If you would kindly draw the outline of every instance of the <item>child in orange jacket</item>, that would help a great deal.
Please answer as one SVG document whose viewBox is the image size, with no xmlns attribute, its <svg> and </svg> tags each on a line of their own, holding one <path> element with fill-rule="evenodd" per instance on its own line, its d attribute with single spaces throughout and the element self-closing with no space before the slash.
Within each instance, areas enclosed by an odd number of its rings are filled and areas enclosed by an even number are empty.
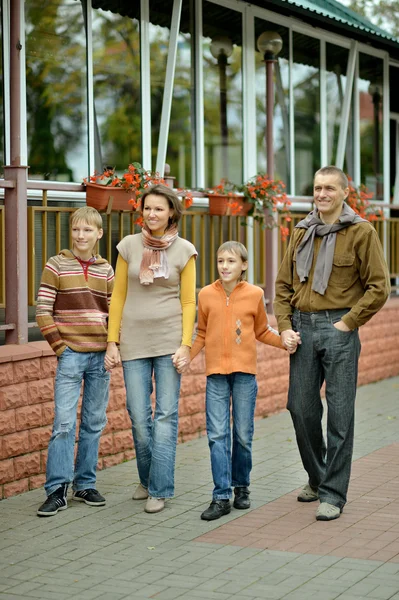
<svg viewBox="0 0 399 600">
<path fill-rule="evenodd" d="M 191 361 L 205 346 L 207 384 L 206 389 L 206 423 L 214 486 L 212 503 L 201 515 L 201 519 L 211 521 L 229 513 L 231 509 L 230 500 L 234 487 L 234 508 L 247 510 L 250 506 L 249 492 L 250 474 L 252 467 L 252 444 L 257 387 L 256 376 L 256 340 L 283 349 L 283 345 L 277 332 L 269 326 L 264 303 L 263 289 L 242 280 L 248 265 L 248 254 L 245 246 L 235 241 L 228 241 L 217 250 L 217 266 L 220 279 L 200 291 L 198 299 L 198 320 L 197 335 L 190 354 Z M 295 352 L 300 336 L 289 340 L 287 350 L 291 353 Z M 230 398 L 232 402 L 233 429 L 231 437 L 230 416 Z"/>
</svg>

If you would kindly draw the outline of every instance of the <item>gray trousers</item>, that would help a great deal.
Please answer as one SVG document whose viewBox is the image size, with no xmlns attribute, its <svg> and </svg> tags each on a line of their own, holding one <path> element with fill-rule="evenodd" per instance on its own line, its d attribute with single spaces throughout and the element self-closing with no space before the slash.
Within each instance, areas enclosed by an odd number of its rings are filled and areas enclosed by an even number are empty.
<svg viewBox="0 0 399 600">
<path fill-rule="evenodd" d="M 329 503 L 342 508 L 346 502 L 351 469 L 354 433 L 354 410 L 358 371 L 358 363 L 361 347 L 357 329 L 350 332 L 341 332 L 334 327 L 333 323 L 338 322 L 350 309 L 341 309 L 308 313 L 295 310 L 293 316 L 293 329 L 300 332 L 302 341 L 296 353 L 290 356 L 290 381 L 287 407 L 291 414 L 296 434 L 297 442 L 304 467 L 309 477 L 309 483 L 313 488 L 318 489 L 320 501 Z M 324 439 L 322 429 L 323 406 L 321 401 L 320 390 L 325 380 L 326 385 L 327 419 L 327 445 Z"/>
</svg>

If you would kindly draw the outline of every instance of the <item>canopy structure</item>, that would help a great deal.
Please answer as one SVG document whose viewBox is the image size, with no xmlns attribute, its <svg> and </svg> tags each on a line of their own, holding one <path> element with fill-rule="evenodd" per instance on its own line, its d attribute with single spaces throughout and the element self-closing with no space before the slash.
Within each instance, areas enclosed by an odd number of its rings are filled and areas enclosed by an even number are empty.
<svg viewBox="0 0 399 600">
<path fill-rule="evenodd" d="M 346 34 L 365 43 L 376 46 L 387 51 L 399 59 L 399 40 L 354 11 L 335 0 L 252 0 L 252 4 L 289 17 L 297 17 L 312 26 L 330 30 L 335 33 Z M 132 18 L 139 18 L 140 12 L 140 2 L 133 3 L 129 0 L 93 0 L 92 4 L 93 8 L 99 8 Z M 173 0 L 153 0 L 150 5 L 152 22 L 162 26 L 168 26 L 173 6 Z M 220 33 L 221 29 L 231 37 L 236 31 L 240 37 L 240 22 L 236 28 L 229 18 L 226 22 L 226 16 L 222 6 L 215 4 L 211 7 L 213 27 Z M 181 29 L 189 31 L 189 3 L 183 5 L 181 20 Z M 212 27 L 203 32 L 212 37 Z"/>
</svg>

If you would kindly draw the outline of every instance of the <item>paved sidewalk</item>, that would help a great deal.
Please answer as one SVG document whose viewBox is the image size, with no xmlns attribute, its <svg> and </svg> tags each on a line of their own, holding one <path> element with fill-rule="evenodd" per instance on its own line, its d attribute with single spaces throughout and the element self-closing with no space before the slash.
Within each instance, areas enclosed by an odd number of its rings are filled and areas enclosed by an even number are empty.
<svg viewBox="0 0 399 600">
<path fill-rule="evenodd" d="M 200 513 L 209 504 L 212 488 L 207 441 L 203 438 L 177 446 L 176 496 L 160 514 L 148 515 L 143 512 L 144 501 L 135 502 L 130 499 L 138 479 L 134 460 L 98 473 L 98 489 L 108 497 L 106 507 L 94 508 L 70 501 L 68 510 L 50 518 L 38 518 L 35 511 L 43 499 L 43 490 L 37 490 L 0 502 L 0 600 L 21 598 L 99 600 L 145 599 L 170 600 L 306 600 L 312 598 L 327 600 L 399 599 L 399 377 L 358 389 L 354 463 L 348 503 L 340 519 L 330 523 L 316 522 L 313 518 L 317 503 L 301 504 L 296 501 L 296 491 L 307 480 L 301 465 L 289 414 L 284 413 L 256 422 L 250 511 L 232 510 L 231 514 L 213 523 L 200 521 Z"/>
</svg>

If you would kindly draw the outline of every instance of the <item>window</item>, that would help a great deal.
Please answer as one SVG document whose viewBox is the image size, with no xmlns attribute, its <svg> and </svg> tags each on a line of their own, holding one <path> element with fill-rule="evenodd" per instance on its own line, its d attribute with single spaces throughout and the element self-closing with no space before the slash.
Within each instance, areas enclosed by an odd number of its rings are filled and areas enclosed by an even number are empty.
<svg viewBox="0 0 399 600">
<path fill-rule="evenodd" d="M 293 33 L 293 50 L 294 60 L 292 77 L 293 81 L 295 133 L 295 194 L 300 195 L 312 195 L 313 187 L 313 177 L 315 172 L 320 166 L 320 47 L 319 40 L 299 33 Z"/>
<path fill-rule="evenodd" d="M 191 48 L 191 8 L 188 0 L 184 0 L 183 4 L 177 43 L 177 50 L 170 119 L 166 158 L 166 162 L 169 166 L 171 176 L 175 177 L 175 187 L 190 187 L 192 183 L 192 117 L 191 113 L 192 97 Z M 162 3 L 150 0 L 150 51 L 151 73 L 151 110 L 152 132 L 152 161 L 154 168 L 156 163 L 164 93 L 166 72 L 170 40 L 170 35 L 173 4 L 172 0 L 166 0 Z"/>
<path fill-rule="evenodd" d="M 290 188 L 289 127 L 289 37 L 287 28 L 255 18 L 255 42 L 262 33 L 268 31 L 275 31 L 282 37 L 283 45 L 274 65 L 274 102 L 273 135 L 275 171 L 273 176 L 286 184 L 288 192 Z M 257 172 L 266 172 L 267 161 L 266 138 L 266 72 L 264 58 L 258 51 L 256 57 L 256 71 L 255 75 L 256 97 L 257 154 Z"/>
<path fill-rule="evenodd" d="M 32 0 L 25 3 L 26 27 L 26 85 L 28 160 L 30 178 L 63 181 L 80 181 L 83 176 L 87 175 L 88 165 L 86 76 L 86 38 L 82 4 L 72 0 L 53 0 L 44 6 L 39 0 Z"/>
<path fill-rule="evenodd" d="M 383 60 L 359 52 L 359 78 L 358 83 L 360 111 L 360 151 L 361 173 L 361 183 L 365 184 L 374 195 L 374 199 L 383 200 L 383 109 Z"/>
<path fill-rule="evenodd" d="M 332 44 L 326 43 L 326 87 L 327 109 L 327 163 L 332 165 L 336 163 L 337 148 L 340 130 L 343 105 L 346 89 L 346 76 L 349 50 Z M 346 146 L 344 165 L 344 171 L 354 178 L 353 150 L 353 110 L 351 110 Z"/>
<path fill-rule="evenodd" d="M 206 1 L 203 4 L 204 21 L 203 26 L 204 38 L 203 42 L 204 96 L 205 181 L 205 186 L 211 187 L 219 183 L 222 177 L 238 183 L 242 183 L 243 171 L 242 149 L 243 137 L 242 123 L 243 119 L 242 92 L 242 14 Z"/>
<path fill-rule="evenodd" d="M 97 172 L 102 172 L 104 167 L 110 166 L 123 172 L 131 162 L 141 162 L 141 135 L 139 23 L 137 19 L 98 9 L 92 11 L 93 65 L 94 115 L 95 165 Z"/>
</svg>

